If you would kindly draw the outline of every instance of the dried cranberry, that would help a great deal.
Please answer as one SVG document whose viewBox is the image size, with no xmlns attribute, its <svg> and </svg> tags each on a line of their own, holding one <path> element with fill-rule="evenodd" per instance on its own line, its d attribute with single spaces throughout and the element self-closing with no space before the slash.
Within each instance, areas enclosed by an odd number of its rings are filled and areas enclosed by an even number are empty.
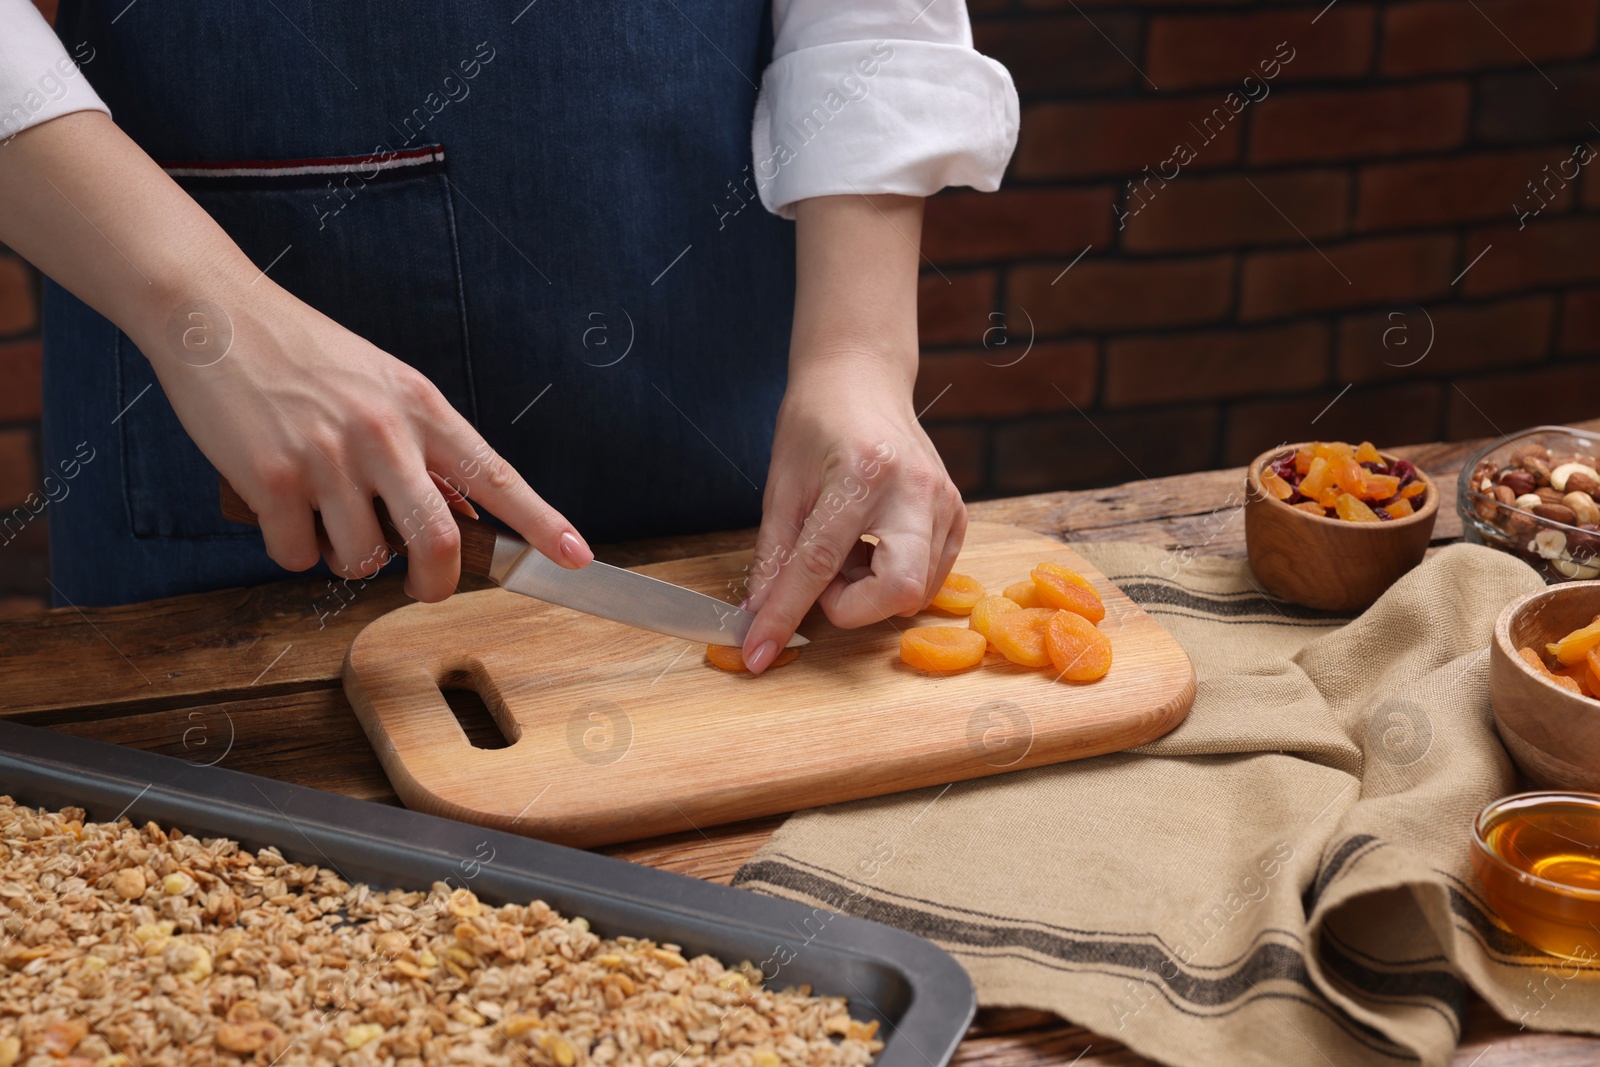
<svg viewBox="0 0 1600 1067">
<path fill-rule="evenodd" d="M 1417 480 L 1417 472 L 1415 467 L 1411 462 L 1402 459 L 1396 461 L 1390 473 L 1400 479 L 1399 485 L 1403 488 L 1412 481 Z"/>
<path fill-rule="evenodd" d="M 1287 481 L 1297 476 L 1294 463 L 1294 454 L 1290 453 L 1274 461 L 1272 467 L 1275 474 Z"/>
<path fill-rule="evenodd" d="M 1381 521 L 1388 521 L 1392 519 L 1392 517 L 1385 508 L 1381 506 L 1373 507 L 1374 512 Z"/>
</svg>

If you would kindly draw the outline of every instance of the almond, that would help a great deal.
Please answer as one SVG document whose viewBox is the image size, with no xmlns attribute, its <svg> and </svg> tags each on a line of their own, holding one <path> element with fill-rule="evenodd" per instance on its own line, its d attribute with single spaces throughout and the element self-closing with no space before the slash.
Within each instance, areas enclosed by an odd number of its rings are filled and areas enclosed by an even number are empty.
<svg viewBox="0 0 1600 1067">
<path fill-rule="evenodd" d="M 1576 525 L 1577 517 L 1572 509 L 1563 504 L 1543 503 L 1531 509 L 1534 515 L 1547 520 L 1568 525 Z"/>
</svg>

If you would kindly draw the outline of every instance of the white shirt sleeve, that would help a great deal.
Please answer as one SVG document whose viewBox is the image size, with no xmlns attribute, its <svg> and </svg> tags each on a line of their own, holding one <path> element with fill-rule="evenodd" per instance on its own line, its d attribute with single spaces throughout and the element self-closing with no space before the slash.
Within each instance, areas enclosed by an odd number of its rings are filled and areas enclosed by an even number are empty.
<svg viewBox="0 0 1600 1067">
<path fill-rule="evenodd" d="M 964 0 L 773 0 L 774 59 L 763 74 L 752 131 L 755 182 L 766 209 L 791 219 L 795 201 L 817 196 L 859 193 L 927 196 L 950 184 L 995 191 L 1015 145 L 1020 105 L 1011 79 L 1004 66 L 974 51 Z"/>
<path fill-rule="evenodd" d="M 31 0 L 0 0 L 0 140 L 13 136 L 21 130 L 71 112 L 89 110 L 109 112 Z M 86 62 L 94 55 L 90 52 L 79 60 Z"/>
</svg>

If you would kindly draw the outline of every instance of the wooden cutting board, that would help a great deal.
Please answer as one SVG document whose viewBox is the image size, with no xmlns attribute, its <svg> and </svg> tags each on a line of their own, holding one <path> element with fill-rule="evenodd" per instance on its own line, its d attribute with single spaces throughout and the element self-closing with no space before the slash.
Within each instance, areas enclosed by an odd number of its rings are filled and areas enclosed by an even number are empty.
<svg viewBox="0 0 1600 1067">
<path fill-rule="evenodd" d="M 705 662 L 704 648 L 495 589 L 399 608 L 365 627 L 345 659 L 344 687 L 400 798 L 412 808 L 584 848 L 1103 754 L 1139 745 L 1168 732 L 1184 718 L 1195 696 L 1195 675 L 1186 653 L 1158 624 L 1069 548 L 1042 535 L 994 523 L 972 523 L 957 567 L 997 593 L 1043 560 L 1055 560 L 1089 577 L 1104 598 L 1115 661 L 1107 677 L 1088 685 L 1057 682 L 1052 671 L 1014 666 L 992 651 L 979 668 L 945 676 L 924 674 L 898 660 L 899 633 L 908 626 L 966 621 L 934 613 L 851 631 L 835 629 L 816 611 L 801 628 L 811 640 L 795 662 L 758 677 L 721 671 Z M 744 553 L 701 557 L 643 567 L 642 572 L 725 598 L 750 560 Z M 474 747 L 441 693 L 440 683 L 477 690 L 511 744 L 498 750 Z"/>
</svg>

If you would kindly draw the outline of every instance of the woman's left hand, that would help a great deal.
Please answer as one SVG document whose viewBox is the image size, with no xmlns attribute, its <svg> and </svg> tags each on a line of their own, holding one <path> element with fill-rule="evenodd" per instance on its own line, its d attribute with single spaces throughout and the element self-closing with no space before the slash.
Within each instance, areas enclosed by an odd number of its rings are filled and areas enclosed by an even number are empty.
<svg viewBox="0 0 1600 1067">
<path fill-rule="evenodd" d="M 746 606 L 757 615 L 742 649 L 750 671 L 760 674 L 783 648 L 813 604 L 819 604 L 832 624 L 849 629 L 922 611 L 942 585 L 962 545 L 967 523 L 965 505 L 915 414 L 905 373 L 868 355 L 808 359 L 795 368 L 779 412 Z"/>
</svg>

